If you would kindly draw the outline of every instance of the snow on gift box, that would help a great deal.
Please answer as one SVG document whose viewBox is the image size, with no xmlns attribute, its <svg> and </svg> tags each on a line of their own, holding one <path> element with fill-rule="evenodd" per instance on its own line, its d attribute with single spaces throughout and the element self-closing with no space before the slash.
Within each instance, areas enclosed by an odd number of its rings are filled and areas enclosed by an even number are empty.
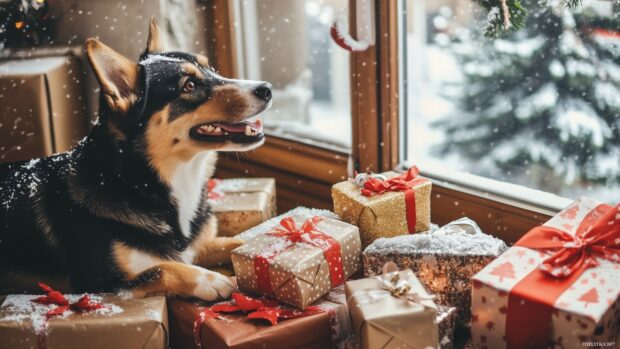
<svg viewBox="0 0 620 349">
<path fill-rule="evenodd" d="M 589 343 L 617 343 L 620 326 L 620 217 L 620 204 L 614 207 L 586 198 L 580 198 L 540 227 L 536 227 L 523 236 L 516 244 L 473 277 L 472 304 L 472 337 L 475 348 L 580 348 Z"/>
<path fill-rule="evenodd" d="M 232 261 L 239 288 L 243 291 L 271 296 L 284 303 L 303 308 L 343 282 L 360 268 L 361 245 L 358 228 L 352 225 L 333 219 L 316 216 L 307 218 L 302 215 L 294 215 L 283 218 L 278 225 L 266 227 L 265 233 L 258 234 L 243 245 L 232 251 Z"/>
<path fill-rule="evenodd" d="M 126 300 L 111 294 L 83 295 L 64 295 L 50 289 L 47 296 L 27 295 L 8 295 L 0 308 L 0 347 L 15 348 L 85 348 L 102 349 L 113 348 L 117 349 L 128 348 L 167 348 L 168 323 L 166 309 L 166 301 L 164 297 L 150 297 L 142 299 Z"/>
<path fill-rule="evenodd" d="M 276 215 L 276 195 L 275 180 L 272 178 L 237 178 L 235 179 L 210 179 L 208 185 L 208 195 L 212 209 L 216 216 L 218 221 L 218 235 L 223 236 L 233 236 L 250 228 Z"/>
<path fill-rule="evenodd" d="M 344 221 L 359 226 L 363 247 L 367 246 L 379 237 L 388 237 L 429 230 L 430 226 L 430 197 L 432 185 L 430 180 L 418 176 L 419 170 L 414 166 L 404 173 L 400 175 L 394 172 L 387 172 L 381 175 L 387 178 L 387 181 L 372 175 L 363 183 L 355 183 L 351 180 L 338 183 L 332 187 L 333 204 L 335 213 Z"/>
<path fill-rule="evenodd" d="M 459 312 L 459 325 L 469 326 L 471 297 L 470 278 L 508 248 L 504 242 L 482 232 L 475 222 L 467 218 L 462 218 L 446 225 L 436 230 L 417 234 L 378 239 L 363 252 L 364 271 L 367 276 L 379 275 L 384 264 L 392 260 L 401 268 L 409 268 L 413 270 L 424 285 L 437 296 L 440 304 L 457 307 Z"/>
</svg>

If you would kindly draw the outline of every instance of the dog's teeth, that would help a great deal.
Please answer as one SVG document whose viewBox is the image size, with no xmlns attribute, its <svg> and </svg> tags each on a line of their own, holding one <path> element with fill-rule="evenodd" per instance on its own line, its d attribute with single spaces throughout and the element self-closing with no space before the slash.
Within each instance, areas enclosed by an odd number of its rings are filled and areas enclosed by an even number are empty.
<svg viewBox="0 0 620 349">
<path fill-rule="evenodd" d="M 210 125 L 207 126 L 207 131 L 211 132 L 212 131 L 214 130 L 214 127 Z"/>
<path fill-rule="evenodd" d="M 216 133 L 221 133 L 222 131 L 220 127 L 216 127 L 214 131 Z"/>
<path fill-rule="evenodd" d="M 251 127 L 248 125 L 246 125 L 245 131 L 245 135 L 250 136 L 251 136 L 253 132 L 252 131 Z"/>
<path fill-rule="evenodd" d="M 224 132 L 224 135 L 228 135 L 228 132 Z"/>
</svg>

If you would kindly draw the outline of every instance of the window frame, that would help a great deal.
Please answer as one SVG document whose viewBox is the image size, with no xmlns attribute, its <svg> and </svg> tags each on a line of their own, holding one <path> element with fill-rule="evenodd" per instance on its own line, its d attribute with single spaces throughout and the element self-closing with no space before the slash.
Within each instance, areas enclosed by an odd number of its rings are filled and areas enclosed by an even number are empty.
<svg viewBox="0 0 620 349">
<path fill-rule="evenodd" d="M 264 146 L 250 153 L 236 156 L 221 156 L 217 175 L 222 177 L 261 176 L 275 177 L 278 184 L 278 205 L 281 212 L 300 205 L 331 209 L 331 185 L 352 175 L 354 170 L 379 172 L 406 169 L 410 164 L 403 161 L 406 135 L 405 102 L 399 96 L 405 96 L 406 82 L 398 74 L 406 69 L 405 62 L 399 54 L 406 53 L 402 33 L 399 29 L 406 15 L 404 0 L 374 0 L 376 44 L 364 51 L 350 53 L 351 86 L 352 147 L 349 153 L 269 135 Z M 458 179 L 462 174 L 438 173 L 422 169 L 422 175 L 430 179 L 434 185 L 431 201 L 432 222 L 442 225 L 465 215 L 477 221 L 484 230 L 512 243 L 530 229 L 545 222 L 570 200 L 558 197 L 546 203 L 532 202 L 492 190 L 493 180 L 471 175 Z M 209 31 L 209 54 L 213 66 L 225 76 L 237 76 L 233 11 L 232 0 L 213 0 L 207 10 L 208 23 L 214 25 Z M 356 37 L 356 0 L 349 0 L 349 25 L 352 37 Z"/>
</svg>

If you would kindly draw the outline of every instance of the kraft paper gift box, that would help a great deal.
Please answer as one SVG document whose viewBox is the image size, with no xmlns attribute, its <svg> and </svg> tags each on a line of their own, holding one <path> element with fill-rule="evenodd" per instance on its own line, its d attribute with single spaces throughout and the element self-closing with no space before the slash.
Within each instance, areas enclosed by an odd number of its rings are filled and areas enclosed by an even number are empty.
<svg viewBox="0 0 620 349">
<path fill-rule="evenodd" d="M 614 207 L 586 198 L 580 198 L 540 227 L 536 227 L 523 236 L 516 244 L 473 277 L 472 296 L 472 337 L 475 348 L 582 348 L 589 345 L 598 347 L 598 343 L 611 347 L 618 344 L 618 335 L 620 331 L 620 303 L 620 204 Z"/>
<path fill-rule="evenodd" d="M 42 157 L 69 150 L 75 143 L 87 134 L 89 127 L 89 122 L 86 116 L 83 95 L 83 75 L 77 58 L 68 56 L 58 56 L 33 59 L 19 59 L 0 62 L 0 121 L 0 162 L 10 162 Z"/>
<path fill-rule="evenodd" d="M 436 295 L 438 304 L 456 307 L 458 311 L 458 322 L 460 326 L 468 327 L 471 319 L 471 278 L 501 254 L 509 248 L 502 240 L 482 232 L 476 223 L 468 218 L 461 218 L 429 232 L 410 235 L 378 239 L 364 250 L 363 254 L 364 274 L 368 276 L 380 275 L 384 264 L 390 261 L 395 262 L 400 269 L 410 268 L 430 292 Z"/>
<path fill-rule="evenodd" d="M 272 178 L 252 178 L 242 179 L 238 179 L 210 180 L 208 185 L 210 202 L 212 209 L 216 216 L 218 221 L 218 235 L 223 236 L 233 236 L 246 230 L 276 215 L 276 195 L 275 180 Z"/>
<path fill-rule="evenodd" d="M 452 348 L 456 309 L 437 305 L 433 300 L 434 296 L 430 295 L 411 270 L 407 269 L 400 271 L 394 263 L 390 262 L 385 265 L 383 274 L 377 277 L 348 281 L 345 285 L 345 291 L 352 322 L 362 349 L 370 349 L 381 348 L 385 349 Z"/>
<path fill-rule="evenodd" d="M 245 292 L 267 295 L 287 304 L 303 308 L 316 300 L 333 288 L 341 284 L 361 267 L 361 244 L 357 227 L 332 218 L 316 217 L 307 218 L 302 215 L 294 215 L 282 219 L 278 225 L 269 227 L 266 232 L 255 236 L 243 245 L 232 251 L 232 261 L 239 289 Z"/>
<path fill-rule="evenodd" d="M 335 213 L 344 221 L 359 226 L 363 247 L 367 246 L 379 237 L 388 237 L 429 230 L 430 226 L 430 197 L 432 185 L 430 180 L 418 176 L 417 167 L 413 167 L 406 172 L 400 175 L 394 172 L 387 172 L 382 174 L 389 180 L 383 181 L 377 178 L 372 178 L 366 181 L 363 188 L 358 187 L 353 181 L 346 181 L 335 184 L 332 188 L 332 196 Z"/>
<path fill-rule="evenodd" d="M 8 295 L 0 308 L 0 347 L 13 349 L 26 348 L 52 349 L 56 348 L 129 349 L 137 348 L 164 349 L 168 347 L 168 321 L 165 297 L 151 297 L 140 299 L 126 300 L 111 294 L 90 295 L 92 301 L 100 302 L 105 308 L 83 313 L 68 310 L 58 317 L 46 318 L 46 312 L 57 306 L 53 304 L 48 305 L 33 303 L 32 300 L 40 296 L 32 295 Z M 65 295 L 69 301 L 74 302 L 83 295 Z"/>
<path fill-rule="evenodd" d="M 355 348 L 350 344 L 355 344 L 353 331 L 351 325 L 343 288 L 341 286 L 332 290 L 312 305 L 320 311 L 314 311 L 309 315 L 296 318 L 281 320 L 273 326 L 263 319 L 249 319 L 245 313 L 227 313 L 218 318 L 205 317 L 202 313 L 206 307 L 213 304 L 206 304 L 199 301 L 191 301 L 178 298 L 169 299 L 171 348 L 237 349 L 244 349 L 263 348 L 276 349 L 280 348 L 287 349 L 301 348 L 306 349 L 326 349 L 331 348 L 338 349 Z"/>
</svg>

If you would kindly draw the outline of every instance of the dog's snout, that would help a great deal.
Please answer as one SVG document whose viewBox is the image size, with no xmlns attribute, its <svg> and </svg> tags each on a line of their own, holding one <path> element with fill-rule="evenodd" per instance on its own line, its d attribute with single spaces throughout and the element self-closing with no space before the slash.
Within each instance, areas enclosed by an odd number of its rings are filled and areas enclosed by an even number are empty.
<svg viewBox="0 0 620 349">
<path fill-rule="evenodd" d="M 255 96 L 267 102 L 271 100 L 272 96 L 272 85 L 269 83 L 265 83 L 260 85 L 254 90 L 254 92 Z"/>
</svg>

